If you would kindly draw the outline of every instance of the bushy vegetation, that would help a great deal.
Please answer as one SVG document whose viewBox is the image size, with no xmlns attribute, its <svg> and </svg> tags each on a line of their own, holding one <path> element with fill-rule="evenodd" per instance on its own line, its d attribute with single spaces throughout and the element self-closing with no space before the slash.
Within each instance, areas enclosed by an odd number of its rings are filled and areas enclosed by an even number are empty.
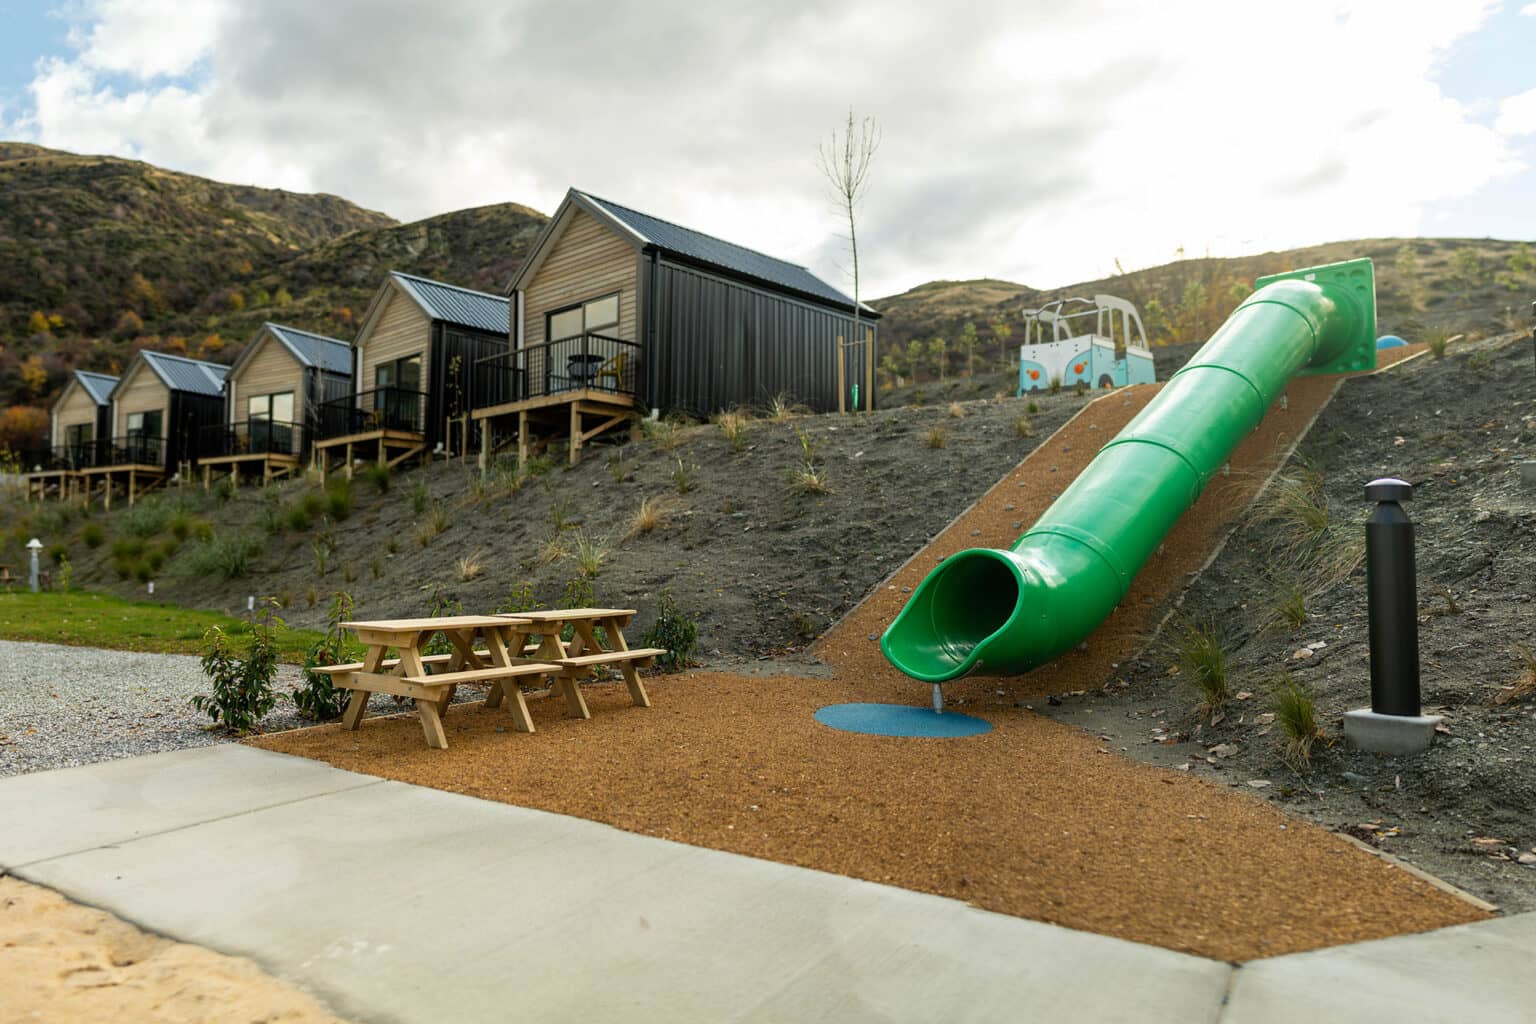
<svg viewBox="0 0 1536 1024">
<path fill-rule="evenodd" d="M 302 684 L 293 691 L 292 698 L 300 715 L 314 721 L 325 721 L 340 717 L 349 701 L 351 691 L 333 686 L 331 675 L 313 671 L 317 668 L 343 664 L 348 661 L 354 645 L 340 624 L 353 616 L 353 600 L 346 591 L 339 591 L 333 597 L 328 613 L 328 630 L 306 653 L 303 667 Z"/>
<path fill-rule="evenodd" d="M 278 660 L 275 632 L 283 626 L 270 607 L 264 607 L 258 614 L 243 657 L 237 654 L 233 640 L 220 626 L 213 626 L 205 635 L 206 650 L 201 660 L 203 672 L 212 681 L 212 693 L 195 695 L 190 702 L 193 707 L 208 714 L 211 720 L 238 736 L 254 731 L 260 720 L 275 707 L 278 699 L 272 685 Z"/>
<path fill-rule="evenodd" d="M 664 649 L 667 653 L 657 658 L 658 669 L 668 672 L 677 672 L 687 668 L 697 644 L 697 623 L 678 608 L 670 588 L 664 588 L 659 594 L 659 615 L 644 637 L 641 645 Z"/>
</svg>

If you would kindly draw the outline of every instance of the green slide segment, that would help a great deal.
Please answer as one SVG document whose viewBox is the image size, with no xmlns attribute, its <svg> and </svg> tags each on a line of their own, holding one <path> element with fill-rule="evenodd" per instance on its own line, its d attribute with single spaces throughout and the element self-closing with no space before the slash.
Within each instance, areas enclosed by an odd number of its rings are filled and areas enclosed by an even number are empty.
<svg viewBox="0 0 1536 1024">
<path fill-rule="evenodd" d="M 1037 667 L 1077 646 L 1111 613 L 1169 530 L 1260 420 L 1291 378 L 1300 373 L 1330 373 L 1372 368 L 1375 364 L 1375 303 L 1372 261 L 1360 259 L 1266 277 L 1190 361 L 1098 455 L 1065 492 L 1009 550 L 971 549 L 952 555 L 931 572 L 881 638 L 882 652 L 896 668 L 918 680 L 937 684 L 970 673 L 1013 676 Z"/>
</svg>

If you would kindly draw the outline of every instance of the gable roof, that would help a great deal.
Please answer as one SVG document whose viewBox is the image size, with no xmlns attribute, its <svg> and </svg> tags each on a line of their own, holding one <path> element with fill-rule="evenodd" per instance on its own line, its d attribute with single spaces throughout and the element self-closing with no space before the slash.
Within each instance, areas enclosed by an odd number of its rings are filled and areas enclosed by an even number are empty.
<svg viewBox="0 0 1536 1024">
<path fill-rule="evenodd" d="M 228 370 L 226 366 L 169 354 L 147 350 L 141 350 L 134 358 L 141 360 L 172 390 L 222 398 L 224 380 Z M 131 368 L 121 379 L 127 379 Z"/>
<path fill-rule="evenodd" d="M 318 368 L 324 371 L 349 375 L 352 371 L 352 348 L 347 342 L 273 322 L 267 322 L 262 325 L 305 367 Z"/>
<path fill-rule="evenodd" d="M 111 392 L 116 385 L 119 378 L 103 374 L 76 370 L 74 376 L 81 386 L 97 405 L 102 406 L 109 405 Z"/>
<path fill-rule="evenodd" d="M 573 188 L 547 226 L 514 282 L 515 290 L 541 260 L 538 254 L 557 231 L 566 209 L 573 202 L 610 226 L 642 248 L 651 248 L 722 271 L 739 278 L 745 278 L 851 311 L 854 305 L 853 299 L 819 278 L 807 268 L 653 216 Z M 859 306 L 862 313 L 878 319 L 877 312 L 861 302 Z"/>
<path fill-rule="evenodd" d="M 510 333 L 509 301 L 506 297 L 493 295 L 392 270 L 389 277 L 415 300 L 431 318 L 505 336 Z"/>
</svg>

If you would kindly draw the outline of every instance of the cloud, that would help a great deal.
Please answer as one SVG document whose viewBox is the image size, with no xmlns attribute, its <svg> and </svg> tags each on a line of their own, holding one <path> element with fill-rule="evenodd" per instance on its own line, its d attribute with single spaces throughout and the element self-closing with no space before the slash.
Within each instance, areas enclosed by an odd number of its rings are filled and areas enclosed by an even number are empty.
<svg viewBox="0 0 1536 1024">
<path fill-rule="evenodd" d="M 1523 16 L 1529 16 L 1536 17 L 1536 3 L 1529 3 L 1522 7 L 1519 12 Z"/>
<path fill-rule="evenodd" d="M 840 221 L 815 164 L 816 147 L 851 107 L 878 116 L 885 131 L 860 219 L 863 294 L 882 295 L 928 279 L 996 276 L 1051 286 L 1170 258 L 1176 247 L 1227 254 L 1341 238 L 1417 233 L 1427 204 L 1467 195 L 1520 168 L 1507 139 L 1522 109 L 1508 100 L 1496 131 L 1440 92 L 1433 75 L 1451 45 L 1482 27 L 1494 6 L 1484 1 L 1301 0 L 1263 14 L 1226 0 L 1051 2 L 1044 0 L 853 0 L 834 7 L 798 0 L 767 5 L 652 2 L 416 0 L 221 0 L 188 7 L 165 0 L 86 0 L 68 57 L 44 62 L 31 87 L 31 107 L 0 130 L 66 149 L 122 153 L 225 180 L 336 193 L 405 219 L 491 202 L 518 201 L 549 212 L 572 185 L 809 265 L 841 284 L 847 262 Z"/>
<path fill-rule="evenodd" d="M 1494 125 L 1496 131 L 1508 136 L 1531 134 L 1536 133 L 1536 87 L 1525 92 L 1506 98 L 1501 104 L 1499 113 Z"/>
</svg>

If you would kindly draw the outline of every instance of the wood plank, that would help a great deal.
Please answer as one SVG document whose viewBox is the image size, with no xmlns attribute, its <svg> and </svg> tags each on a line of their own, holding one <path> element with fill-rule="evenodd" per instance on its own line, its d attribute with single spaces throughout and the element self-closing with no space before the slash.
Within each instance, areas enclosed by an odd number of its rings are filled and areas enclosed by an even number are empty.
<svg viewBox="0 0 1536 1024">
<path fill-rule="evenodd" d="M 655 658 L 669 653 L 664 649 L 650 648 L 640 648 L 624 651 L 604 651 L 595 654 L 581 655 L 559 659 L 557 663 L 566 668 L 580 668 L 610 664 L 617 664 L 625 662 L 648 663 Z"/>
<path fill-rule="evenodd" d="M 520 662 L 515 664 L 426 675 L 397 677 L 384 677 L 423 687 L 437 687 L 462 683 L 509 679 L 529 675 L 554 675 L 560 672 L 561 665 L 553 662 Z"/>
<path fill-rule="evenodd" d="M 448 745 L 437 703 L 428 699 L 417 699 L 416 704 L 428 746 L 437 749 L 447 749 Z"/>
</svg>

